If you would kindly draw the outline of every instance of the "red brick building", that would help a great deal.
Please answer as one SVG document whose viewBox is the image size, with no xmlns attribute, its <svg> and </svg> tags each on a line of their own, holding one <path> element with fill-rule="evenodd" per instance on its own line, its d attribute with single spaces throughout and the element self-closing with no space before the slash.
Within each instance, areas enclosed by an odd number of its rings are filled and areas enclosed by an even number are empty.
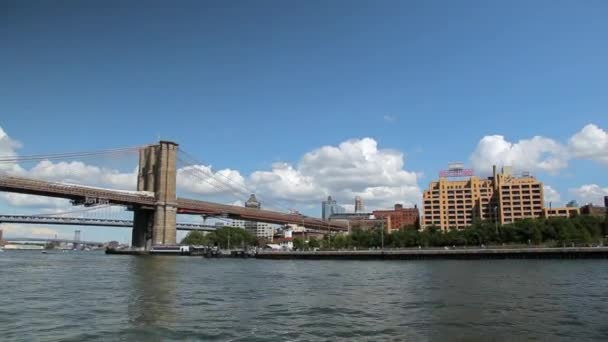
<svg viewBox="0 0 608 342">
<path fill-rule="evenodd" d="M 414 208 L 405 208 L 400 204 L 395 204 L 394 209 L 392 210 L 376 210 L 371 213 L 377 218 L 382 218 L 386 219 L 387 225 L 387 230 L 389 233 L 395 230 L 398 230 L 405 226 L 415 226 L 417 229 L 419 226 L 419 211 L 416 205 Z"/>
</svg>

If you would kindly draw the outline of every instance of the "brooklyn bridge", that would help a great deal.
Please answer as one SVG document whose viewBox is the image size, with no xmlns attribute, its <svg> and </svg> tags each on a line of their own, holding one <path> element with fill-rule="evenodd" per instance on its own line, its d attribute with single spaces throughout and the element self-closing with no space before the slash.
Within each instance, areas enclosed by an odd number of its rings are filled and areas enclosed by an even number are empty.
<svg viewBox="0 0 608 342">
<path fill-rule="evenodd" d="M 257 209 L 180 197 L 177 196 L 177 162 L 178 144 L 170 141 L 160 141 L 159 143 L 138 148 L 139 158 L 137 177 L 137 186 L 136 191 L 111 189 L 21 177 L 9 174 L 0 174 L 0 191 L 40 196 L 69 199 L 74 205 L 89 205 L 99 203 L 123 206 L 133 213 L 133 219 L 119 221 L 108 219 L 89 220 L 83 219 L 56 219 L 48 218 L 43 220 L 39 217 L 5 216 L 0 222 L 7 222 L 86 225 L 109 226 L 132 226 L 132 236 L 131 243 L 134 248 L 147 249 L 157 245 L 176 245 L 176 233 L 178 229 L 186 230 L 199 229 L 208 231 L 209 227 L 177 223 L 177 215 L 197 215 L 205 217 L 217 217 L 275 224 L 297 224 L 318 232 L 335 232 L 348 230 L 347 224 L 340 222 L 329 222 L 296 213 L 285 213 L 277 211 Z"/>
</svg>

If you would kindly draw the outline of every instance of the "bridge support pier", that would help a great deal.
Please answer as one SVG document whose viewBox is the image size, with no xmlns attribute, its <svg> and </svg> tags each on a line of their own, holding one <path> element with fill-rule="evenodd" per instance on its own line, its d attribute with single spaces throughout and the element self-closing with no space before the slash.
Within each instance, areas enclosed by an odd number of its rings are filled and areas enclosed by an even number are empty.
<svg viewBox="0 0 608 342">
<path fill-rule="evenodd" d="M 139 208 L 135 208 L 134 213 L 133 226 L 131 243 L 133 248 L 144 249 L 150 249 L 152 242 L 152 228 L 154 212 L 151 210 L 147 210 Z"/>
<path fill-rule="evenodd" d="M 134 224 L 132 238 L 132 247 L 149 249 L 153 245 L 168 245 L 176 243 L 176 218 L 177 208 L 176 185 L 176 165 L 177 143 L 162 140 L 158 145 L 149 146 L 140 151 L 137 190 L 154 192 L 156 200 L 155 208 L 151 209 L 138 208 L 134 209 Z"/>
</svg>

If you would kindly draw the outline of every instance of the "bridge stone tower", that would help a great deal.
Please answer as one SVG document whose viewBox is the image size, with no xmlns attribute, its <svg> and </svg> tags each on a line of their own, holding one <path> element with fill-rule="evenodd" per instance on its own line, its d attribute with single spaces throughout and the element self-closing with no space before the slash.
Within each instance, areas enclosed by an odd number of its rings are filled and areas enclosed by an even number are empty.
<svg viewBox="0 0 608 342">
<path fill-rule="evenodd" d="M 140 206 L 134 208 L 134 223 L 132 235 L 132 247 L 149 249 L 153 245 L 168 245 L 176 243 L 176 212 L 177 208 L 176 185 L 176 157 L 178 144 L 168 141 L 160 141 L 158 145 L 153 145 L 140 150 L 137 190 L 154 192 L 156 201 L 154 207 L 144 207 Z"/>
</svg>

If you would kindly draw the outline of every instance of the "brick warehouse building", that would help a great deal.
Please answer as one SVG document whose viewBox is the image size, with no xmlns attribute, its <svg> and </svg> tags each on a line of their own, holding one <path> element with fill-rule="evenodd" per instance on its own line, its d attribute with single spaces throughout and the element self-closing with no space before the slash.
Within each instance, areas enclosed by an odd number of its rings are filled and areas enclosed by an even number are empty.
<svg viewBox="0 0 608 342">
<path fill-rule="evenodd" d="M 419 226 L 419 211 L 416 205 L 414 208 L 405 208 L 400 204 L 395 204 L 394 209 L 392 210 L 376 210 L 372 212 L 373 216 L 378 219 L 385 219 L 387 226 L 386 228 L 389 234 L 390 233 L 395 230 L 398 230 L 406 226 L 415 226 L 417 229 Z"/>
</svg>

